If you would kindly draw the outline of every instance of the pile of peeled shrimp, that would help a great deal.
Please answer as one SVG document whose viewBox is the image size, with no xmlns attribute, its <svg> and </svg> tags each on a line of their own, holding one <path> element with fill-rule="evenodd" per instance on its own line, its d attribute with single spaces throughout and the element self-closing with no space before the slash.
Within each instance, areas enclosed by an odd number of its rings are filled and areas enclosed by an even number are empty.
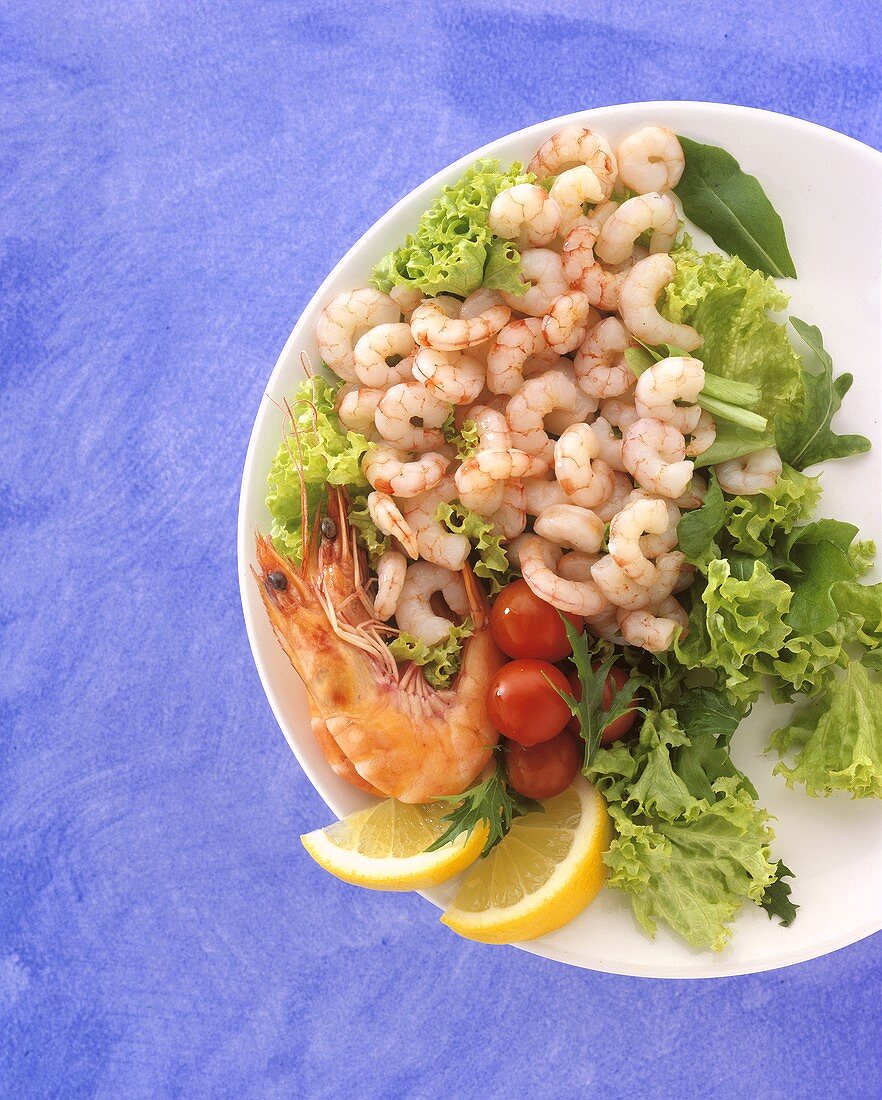
<svg viewBox="0 0 882 1100">
<path fill-rule="evenodd" d="M 562 611 L 581 615 L 598 635 L 656 652 L 667 650 L 688 619 L 675 594 L 688 587 L 693 573 L 676 544 L 681 511 L 699 506 L 707 485 L 694 473 L 692 460 L 713 444 L 715 421 L 696 402 L 705 380 L 703 366 L 696 357 L 665 358 L 636 378 L 624 355 L 637 341 L 694 351 L 702 342 L 697 331 L 661 317 L 656 300 L 676 273 L 670 252 L 680 223 L 672 192 L 685 167 L 682 149 L 673 132 L 653 125 L 625 138 L 614 151 L 601 135 L 573 125 L 553 135 L 540 146 L 528 167 L 538 180 L 555 177 L 550 188 L 522 183 L 497 194 L 489 213 L 490 230 L 521 248 L 521 271 L 528 288 L 522 296 L 479 288 L 463 301 L 451 296 L 424 298 L 410 287 L 394 287 L 388 296 L 368 287 L 341 294 L 322 311 L 315 334 L 323 361 L 346 382 L 338 396 L 340 421 L 377 443 L 362 460 L 364 473 L 373 488 L 367 503 L 376 526 L 394 541 L 378 562 L 374 614 L 432 645 L 448 636 L 452 622 L 432 610 L 432 597 L 439 592 L 455 614 L 466 610 L 462 571 L 471 548 L 467 537 L 447 530 L 435 517 L 440 503 L 455 501 L 490 521 L 533 593 Z M 774 450 L 716 466 L 720 486 L 733 494 L 774 485 L 782 466 Z M 460 461 L 440 430 L 454 410 L 456 424 L 473 421 L 479 439 L 475 454 Z M 626 187 L 634 195 L 619 203 L 611 196 Z M 636 243 L 648 233 L 648 248 Z"/>
</svg>

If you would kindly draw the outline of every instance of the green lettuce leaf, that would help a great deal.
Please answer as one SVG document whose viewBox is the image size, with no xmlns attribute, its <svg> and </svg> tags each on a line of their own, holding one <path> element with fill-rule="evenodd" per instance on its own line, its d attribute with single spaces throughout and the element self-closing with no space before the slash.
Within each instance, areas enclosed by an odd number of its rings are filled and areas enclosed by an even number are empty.
<svg viewBox="0 0 882 1100">
<path fill-rule="evenodd" d="M 429 684 L 438 689 L 443 689 L 449 686 L 459 670 L 461 661 L 463 642 L 475 632 L 472 620 L 468 618 L 458 625 L 453 625 L 448 638 L 432 646 L 403 631 L 389 643 L 389 650 L 398 662 L 410 661 L 422 667 L 424 675 Z"/>
<path fill-rule="evenodd" d="M 465 535 L 472 543 L 477 555 L 474 570 L 476 575 L 489 581 L 491 594 L 495 595 L 510 581 L 512 576 L 506 551 L 502 544 L 501 536 L 494 534 L 492 524 L 483 517 L 465 508 L 458 502 L 439 504 L 436 515 L 437 520 L 451 532 Z"/>
<path fill-rule="evenodd" d="M 672 250 L 671 255 L 676 264 L 675 279 L 666 287 L 661 312 L 672 321 L 691 324 L 698 308 L 711 292 L 719 290 L 744 290 L 752 310 L 781 312 L 790 300 L 768 275 L 750 268 L 737 256 L 726 257 L 719 253 L 697 253 L 688 235 L 684 235 L 684 241 Z M 747 375 L 744 380 L 755 381 Z"/>
<path fill-rule="evenodd" d="M 372 445 L 362 434 L 342 428 L 335 410 L 335 398 L 341 383 L 331 384 L 319 375 L 301 383 L 289 407 L 296 429 L 285 437 L 270 467 L 266 505 L 272 517 L 271 535 L 278 551 L 299 562 L 302 556 L 301 471 L 310 513 L 314 513 L 326 496 L 326 485 L 340 485 L 358 488 L 368 486 L 361 468 L 362 457 Z"/>
<path fill-rule="evenodd" d="M 779 451 L 783 459 L 799 469 L 830 459 L 850 456 L 868 451 L 871 445 L 868 439 L 859 435 L 838 435 L 832 431 L 831 423 L 853 381 L 852 374 L 843 374 L 834 378 L 832 359 L 825 349 L 819 329 L 791 316 L 790 322 L 810 350 L 804 362 L 805 409 L 799 417 L 789 417 L 782 422 L 776 434 Z"/>
<path fill-rule="evenodd" d="M 714 786 L 715 802 L 703 802 L 701 811 L 691 818 L 671 821 L 633 817 L 618 803 L 609 806 L 616 834 L 604 858 L 610 872 L 608 884 L 629 894 L 635 917 L 652 937 L 663 920 L 695 947 L 722 950 L 731 936 L 730 923 L 746 899 L 761 905 L 765 891 L 775 882 L 777 865 L 770 861 L 771 832 L 767 812 L 757 807 L 751 795 L 734 779 L 719 779 Z"/>
<path fill-rule="evenodd" d="M 477 426 L 473 420 L 465 420 L 461 427 L 457 427 L 455 421 L 455 410 L 451 412 L 441 427 L 445 441 L 455 447 L 459 460 L 464 460 L 470 457 L 476 452 L 478 445 L 478 437 Z"/>
<path fill-rule="evenodd" d="M 445 187 L 432 205 L 421 217 L 415 234 L 408 236 L 404 244 L 383 257 L 372 271 L 372 283 L 386 293 L 395 285 L 416 287 L 429 296 L 445 293 L 464 297 L 483 284 L 517 294 L 527 289 L 519 276 L 520 256 L 514 244 L 495 239 L 488 226 L 489 209 L 497 193 L 514 185 L 532 180 L 517 162 L 504 172 L 495 159 L 484 159 L 473 164 L 454 185 Z"/>
<path fill-rule="evenodd" d="M 784 466 L 782 473 L 774 487 L 749 496 L 737 496 L 726 501 L 726 525 L 735 550 L 760 558 L 780 534 L 789 534 L 798 522 L 808 518 L 812 513 L 821 495 L 821 489 L 817 479 L 806 476 L 788 466 Z"/>
<path fill-rule="evenodd" d="M 725 559 L 710 561 L 705 587 L 690 612 L 688 637 L 675 643 L 675 655 L 688 668 L 706 668 L 715 672 L 721 684 L 732 699 L 746 704 L 755 700 L 762 691 L 761 671 L 757 660 L 762 656 L 775 657 L 791 629 L 785 621 L 792 595 L 790 588 L 786 583 L 775 578 L 764 563 L 756 561 L 749 579 L 732 577 L 729 562 Z"/>
<path fill-rule="evenodd" d="M 837 677 L 829 683 L 820 698 L 798 712 L 790 723 L 771 734 L 770 746 L 782 756 L 795 754 L 791 764 L 782 760 L 775 766 L 775 773 L 782 774 L 790 787 L 800 783 L 810 796 L 827 796 L 838 790 L 849 792 L 853 798 L 882 797 L 882 683 L 876 673 L 868 670 L 860 662 L 851 661 L 843 677 Z"/>
</svg>

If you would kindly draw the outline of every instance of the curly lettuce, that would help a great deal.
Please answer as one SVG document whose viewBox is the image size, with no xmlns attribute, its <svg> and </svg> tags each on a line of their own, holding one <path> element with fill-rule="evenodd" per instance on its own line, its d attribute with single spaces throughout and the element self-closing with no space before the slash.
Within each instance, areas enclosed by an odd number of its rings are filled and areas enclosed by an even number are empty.
<svg viewBox="0 0 882 1100">
<path fill-rule="evenodd" d="M 792 756 L 792 763 L 783 758 L 776 766 L 775 772 L 784 776 L 788 786 L 802 785 L 809 796 L 829 796 L 835 791 L 847 791 L 853 798 L 882 797 L 882 725 L 879 720 L 882 709 L 882 683 L 878 675 L 856 660 L 848 664 L 844 675 L 831 681 L 819 699 L 797 713 L 789 724 L 773 732 L 770 744 L 782 757 Z"/>
<path fill-rule="evenodd" d="M 501 170 L 498 160 L 487 158 L 472 165 L 455 184 L 445 187 L 432 205 L 421 217 L 416 232 L 408 237 L 403 245 L 384 256 L 373 269 L 371 280 L 378 289 L 385 292 L 398 285 L 416 288 L 426 295 L 451 294 L 464 297 L 481 286 L 522 294 L 527 289 L 520 276 L 520 254 L 513 243 L 494 237 L 488 226 L 489 207 L 499 192 L 517 184 L 531 181 L 533 176 L 523 173 L 521 164 L 515 163 L 507 170 Z"/>
<path fill-rule="evenodd" d="M 327 485 L 367 487 L 361 467 L 362 456 L 373 445 L 360 433 L 342 428 L 336 413 L 335 398 L 341 383 L 334 384 L 317 375 L 301 383 L 289 405 L 292 424 L 271 465 L 267 480 L 266 505 L 272 517 L 271 535 L 278 551 L 298 563 L 302 557 L 302 505 L 301 482 L 305 488 L 308 511 L 313 515 L 326 495 Z"/>
<path fill-rule="evenodd" d="M 350 523 L 356 532 L 356 537 L 367 553 L 370 564 L 375 569 L 380 556 L 391 547 L 390 537 L 380 532 L 370 514 L 367 503 L 367 493 L 355 493 L 351 498 L 348 516 Z"/>
<path fill-rule="evenodd" d="M 736 496 L 726 500 L 726 527 L 736 551 L 758 557 L 766 553 L 781 534 L 789 534 L 799 521 L 807 519 L 812 513 L 821 495 L 821 489 L 817 478 L 808 477 L 786 465 L 775 485 L 749 496 Z"/>
<path fill-rule="evenodd" d="M 497 594 L 512 578 L 507 552 L 502 545 L 502 537 L 494 532 L 492 523 L 483 517 L 465 508 L 458 502 L 439 504 L 435 518 L 448 530 L 457 534 L 463 534 L 472 542 L 477 558 L 474 567 L 475 575 L 490 582 L 491 595 Z"/>
<path fill-rule="evenodd" d="M 435 645 L 430 646 L 406 632 L 401 632 L 389 644 L 390 651 L 397 661 L 402 662 L 410 661 L 422 667 L 425 678 L 434 688 L 443 689 L 448 687 L 458 672 L 460 666 L 464 641 L 474 633 L 474 626 L 470 618 L 466 618 L 461 624 L 453 625 L 448 637 Z"/>
<path fill-rule="evenodd" d="M 441 428 L 445 441 L 456 448 L 458 458 L 463 461 L 473 456 L 478 447 L 478 433 L 475 421 L 467 419 L 458 428 L 455 421 L 455 410 L 448 415 Z"/>
<path fill-rule="evenodd" d="M 727 742 L 741 715 L 721 698 L 708 693 L 701 706 L 680 714 L 668 709 L 648 713 L 635 743 L 619 742 L 597 753 L 589 776 L 606 797 L 615 833 L 604 860 L 609 869 L 608 886 L 628 894 L 637 921 L 653 937 L 660 922 L 666 923 L 695 947 L 722 950 L 731 935 L 730 923 L 746 900 L 766 907 L 767 894 L 777 885 L 780 865 L 769 858 L 773 836 L 766 811 L 757 806 L 754 791 L 730 761 Z M 793 906 L 780 905 L 775 895 L 775 912 L 788 916 Z"/>
</svg>

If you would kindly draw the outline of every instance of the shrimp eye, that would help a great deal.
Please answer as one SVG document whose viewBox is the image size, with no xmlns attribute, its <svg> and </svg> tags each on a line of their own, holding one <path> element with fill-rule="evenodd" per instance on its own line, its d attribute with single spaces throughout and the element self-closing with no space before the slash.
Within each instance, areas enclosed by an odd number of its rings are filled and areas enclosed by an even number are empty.
<svg viewBox="0 0 882 1100">
<path fill-rule="evenodd" d="M 276 590 L 283 591 L 287 589 L 288 584 L 288 580 L 285 574 L 280 571 L 275 571 L 268 574 L 267 579 L 268 583 Z"/>
<path fill-rule="evenodd" d="M 322 537 L 329 540 L 335 538 L 337 533 L 337 527 L 335 521 L 329 517 L 325 517 L 322 521 L 320 527 Z"/>
</svg>

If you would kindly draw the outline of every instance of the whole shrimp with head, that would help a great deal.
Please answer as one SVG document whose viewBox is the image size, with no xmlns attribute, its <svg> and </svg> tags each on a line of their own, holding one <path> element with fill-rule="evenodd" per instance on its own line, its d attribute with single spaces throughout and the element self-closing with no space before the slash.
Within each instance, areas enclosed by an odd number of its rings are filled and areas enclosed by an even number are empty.
<svg viewBox="0 0 882 1100">
<path fill-rule="evenodd" d="M 301 566 L 281 556 L 268 538 L 258 536 L 256 581 L 273 630 L 306 688 L 315 735 L 335 773 L 364 790 L 415 804 L 464 791 L 489 763 L 498 735 L 486 715 L 486 684 L 503 661 L 489 633 L 485 603 L 473 575 L 466 569 L 462 581 L 475 632 L 464 644 L 461 669 L 450 690 L 433 690 L 415 665 L 398 668 L 383 637 L 388 628 L 373 617 L 373 603 L 366 594 L 367 570 L 348 521 L 344 494 L 337 489 L 329 498 L 325 520 L 315 528 L 306 523 L 302 532 L 305 555 Z M 407 597 L 406 582 L 399 603 Z"/>
</svg>

